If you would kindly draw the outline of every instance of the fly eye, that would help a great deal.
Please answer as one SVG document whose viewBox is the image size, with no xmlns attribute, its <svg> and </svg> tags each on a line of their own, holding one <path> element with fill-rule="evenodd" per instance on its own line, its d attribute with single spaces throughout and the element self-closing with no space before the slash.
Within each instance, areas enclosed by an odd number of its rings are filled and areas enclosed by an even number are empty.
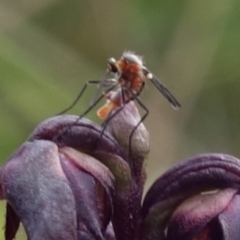
<svg viewBox="0 0 240 240">
<path fill-rule="evenodd" d="M 109 71 L 113 73 L 117 73 L 118 72 L 117 63 L 116 65 L 116 60 L 114 58 L 110 58 L 108 61 L 108 67 Z"/>
</svg>

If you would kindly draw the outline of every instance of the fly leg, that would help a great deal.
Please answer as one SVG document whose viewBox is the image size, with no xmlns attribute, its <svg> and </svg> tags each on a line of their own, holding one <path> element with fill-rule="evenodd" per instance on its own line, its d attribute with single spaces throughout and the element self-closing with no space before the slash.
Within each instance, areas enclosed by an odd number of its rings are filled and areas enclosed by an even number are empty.
<svg viewBox="0 0 240 240">
<path fill-rule="evenodd" d="M 71 105 L 62 111 L 57 114 L 57 115 L 61 115 L 67 112 L 73 108 L 82 96 L 85 91 L 89 85 L 93 85 L 102 83 L 101 82 L 101 80 L 90 80 L 92 81 L 87 81 L 79 93 L 74 101 L 73 101 Z"/>
<path fill-rule="evenodd" d="M 142 117 L 141 117 L 139 121 L 133 129 L 129 137 L 129 156 L 131 156 L 132 147 L 131 145 L 133 144 L 131 144 L 133 136 L 134 133 L 140 124 L 145 120 L 149 113 L 149 110 L 148 109 L 138 97 L 138 96 L 135 95 L 135 99 L 138 103 L 139 105 L 145 112 Z"/>
<path fill-rule="evenodd" d="M 101 95 L 93 102 L 92 100 L 89 106 L 76 120 L 76 121 L 69 125 L 64 128 L 55 138 L 56 139 L 61 135 L 62 135 L 68 131 L 71 127 L 76 126 L 80 119 L 90 112 L 100 101 L 104 98 L 105 94 L 112 90 L 117 86 L 115 85 L 113 85 L 107 89 L 106 92 L 101 93 Z M 70 107 L 65 110 L 60 113 L 62 113 L 72 108 L 76 103 L 82 95 L 86 89 L 89 84 L 97 84 L 100 82 L 98 81 L 88 81 L 84 86 L 81 91 L 77 98 L 76 99 Z M 102 132 L 101 135 L 102 137 Z"/>
</svg>

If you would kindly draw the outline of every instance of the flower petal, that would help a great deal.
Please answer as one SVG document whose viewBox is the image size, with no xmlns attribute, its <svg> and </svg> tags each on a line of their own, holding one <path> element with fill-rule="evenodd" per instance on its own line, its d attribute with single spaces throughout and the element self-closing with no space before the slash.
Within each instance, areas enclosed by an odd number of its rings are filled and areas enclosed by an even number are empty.
<svg viewBox="0 0 240 240">
<path fill-rule="evenodd" d="M 103 239 L 102 231 L 103 233 L 109 223 L 112 216 L 112 205 L 113 177 L 108 169 L 102 164 L 93 158 L 88 155 L 78 152 L 76 150 L 64 147 L 66 148 L 61 149 L 61 155 L 60 160 L 64 171 L 70 183 L 75 199 L 77 212 L 77 216 L 79 224 L 84 224 L 91 234 L 97 239 Z"/>
<path fill-rule="evenodd" d="M 174 167 L 167 172 L 155 182 L 148 192 L 144 201 L 142 211 L 145 228 L 145 239 L 157 239 L 158 236 L 162 236 L 168 220 L 174 209 L 185 199 L 203 191 L 207 191 L 219 188 L 231 188 L 238 189 L 240 185 L 240 160 L 232 156 L 221 154 L 203 154 L 183 162 Z"/>
<path fill-rule="evenodd" d="M 223 240 L 238 240 L 240 235 L 240 226 L 239 228 L 240 220 L 240 196 L 238 193 L 232 200 L 231 202 L 223 212 L 219 215 L 218 220 L 219 223 L 221 227 L 223 235 Z"/>
<path fill-rule="evenodd" d="M 218 217 L 221 212 L 225 213 L 226 208 L 231 205 L 231 202 L 235 195 L 236 195 L 237 191 L 236 189 L 226 189 L 213 193 L 201 195 L 198 195 L 188 199 L 181 204 L 174 212 L 168 225 L 168 229 L 167 240 L 171 240 L 180 239 L 184 240 L 191 239 L 196 237 L 197 233 L 201 232 L 211 221 Z M 218 232 L 222 232 L 219 227 Z"/>
<path fill-rule="evenodd" d="M 111 129 L 116 135 L 121 136 L 124 127 L 126 132 L 121 141 L 121 145 L 127 146 L 129 142 L 129 136 L 136 123 L 135 117 L 132 116 L 132 111 L 136 111 L 136 108 L 133 102 L 126 105 L 121 112 L 114 117 L 108 124 L 99 144 L 97 144 L 102 133 L 102 129 L 95 124 L 83 118 L 79 119 L 75 116 L 58 116 L 47 120 L 39 125 L 29 139 L 46 139 L 56 142 L 59 147 L 67 146 L 83 152 L 95 158 L 107 166 L 113 174 L 115 178 L 115 193 L 113 200 L 115 211 L 113 222 L 114 229 L 120 236 L 124 230 L 126 233 L 125 235 L 127 240 L 133 236 L 139 215 L 141 204 L 141 199 L 145 177 L 142 167 L 145 156 L 149 149 L 149 145 L 148 138 L 144 139 L 143 135 L 147 133 L 143 125 L 136 129 L 136 134 L 132 142 L 137 141 L 136 147 L 135 155 L 130 158 L 107 130 Z M 130 116 L 125 117 L 126 113 Z M 121 122 L 122 128 L 119 127 Z M 129 166 L 133 167 L 131 170 Z M 139 151 L 136 150 L 139 147 Z"/>
<path fill-rule="evenodd" d="M 87 119 L 83 118 L 79 119 L 79 116 L 69 115 L 60 115 L 48 119 L 44 121 L 35 128 L 34 132 L 30 135 L 30 140 L 37 139 L 43 139 L 52 141 L 56 143 L 60 147 L 64 146 L 68 146 L 86 153 L 92 156 L 94 156 L 95 151 L 99 150 L 103 151 L 117 155 L 121 157 L 127 161 L 127 156 L 121 147 L 113 137 L 106 130 L 101 137 L 102 128 L 96 124 Z"/>
<path fill-rule="evenodd" d="M 109 170 L 111 171 L 115 178 L 115 190 L 113 196 L 114 211 L 113 222 L 114 229 L 117 234 L 122 234 L 123 230 L 130 234 L 134 232 L 133 226 L 137 216 L 133 215 L 133 209 L 140 208 L 141 195 L 141 191 L 136 190 L 137 184 L 133 184 L 130 169 L 128 164 L 123 159 L 116 155 L 99 151 L 97 151 L 98 160 L 108 167 Z M 99 167 L 103 165 L 99 162 L 84 161 L 84 157 L 78 157 L 83 160 L 82 164 L 78 159 L 79 164 L 85 171 L 93 173 L 91 174 L 99 180 L 103 186 L 107 185 L 103 181 L 102 177 L 99 179 Z M 70 148 L 64 147 L 59 150 L 64 153 L 71 159 L 78 155 L 84 155 Z M 98 169 L 98 174 L 94 173 L 96 168 Z M 88 157 L 91 161 L 91 157 L 87 155 L 87 159 Z M 104 177 L 104 170 L 102 174 Z M 136 191 L 139 195 L 135 194 Z M 90 165 L 87 168 L 86 165 Z"/>
<path fill-rule="evenodd" d="M 77 229 L 75 203 L 73 195 L 68 182 L 62 170 L 58 156 L 58 150 L 56 145 L 52 142 L 39 140 L 29 143 L 25 143 L 10 159 L 3 168 L 2 181 L 4 194 L 9 204 L 23 223 L 29 239 L 62 240 L 68 239 L 73 240 L 77 239 Z"/>
<path fill-rule="evenodd" d="M 129 150 L 129 137 L 133 130 L 140 121 L 141 117 L 137 108 L 133 100 L 128 103 L 128 104 L 124 105 L 123 109 L 119 111 L 119 108 L 115 108 L 110 115 L 114 115 L 117 111 L 118 112 L 109 122 L 106 127 L 109 132 L 115 137 L 123 148 L 127 151 Z M 131 142 L 131 150 L 134 155 L 141 156 L 146 156 L 149 152 L 150 148 L 149 143 L 149 134 L 142 122 L 136 129 L 133 135 Z"/>
</svg>

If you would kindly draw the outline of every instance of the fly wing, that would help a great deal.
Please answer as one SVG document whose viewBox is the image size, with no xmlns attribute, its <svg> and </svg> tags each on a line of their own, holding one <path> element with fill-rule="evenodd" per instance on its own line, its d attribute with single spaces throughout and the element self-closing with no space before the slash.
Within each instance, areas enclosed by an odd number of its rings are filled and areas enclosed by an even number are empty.
<svg viewBox="0 0 240 240">
<path fill-rule="evenodd" d="M 104 88 L 107 88 L 106 92 L 105 90 L 104 94 L 110 91 L 111 90 L 113 90 L 114 86 L 117 84 L 115 79 L 113 77 L 112 79 L 108 78 L 109 72 L 107 71 L 106 73 L 100 81 L 100 82 L 97 86 L 95 93 L 93 95 L 89 104 L 90 106 L 97 101 L 97 100 L 103 93 L 103 92 L 102 92 Z"/>
<path fill-rule="evenodd" d="M 146 69 L 143 69 L 144 74 L 146 78 L 150 80 L 154 85 L 163 95 L 169 102 L 172 106 L 172 107 L 176 109 L 180 107 L 181 107 L 181 105 L 178 101 L 165 86 L 161 83 L 159 79 Z"/>
<path fill-rule="evenodd" d="M 178 101 L 164 85 L 163 85 L 154 75 L 152 79 L 150 79 L 155 86 L 163 95 L 170 103 L 174 108 L 178 108 L 181 107 L 180 103 Z"/>
</svg>

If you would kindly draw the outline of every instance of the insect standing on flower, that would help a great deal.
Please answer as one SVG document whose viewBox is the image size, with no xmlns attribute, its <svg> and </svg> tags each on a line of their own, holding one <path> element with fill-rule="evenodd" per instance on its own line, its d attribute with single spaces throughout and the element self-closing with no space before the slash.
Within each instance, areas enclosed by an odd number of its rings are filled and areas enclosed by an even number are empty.
<svg viewBox="0 0 240 240">
<path fill-rule="evenodd" d="M 113 58 L 109 58 L 106 73 L 102 79 L 103 80 L 95 80 L 87 81 L 74 101 L 69 107 L 59 113 L 59 115 L 64 113 L 73 108 L 81 97 L 89 85 L 97 85 L 97 90 L 90 102 L 89 107 L 82 113 L 80 117 L 84 116 L 93 108 L 98 104 L 100 100 L 104 98 L 105 94 L 110 91 L 117 87 L 121 87 L 122 89 L 126 89 L 132 93 L 127 96 L 123 96 L 123 103 L 127 103 L 128 101 L 132 100 L 141 93 L 144 87 L 146 80 L 150 80 L 169 102 L 173 107 L 177 109 L 181 106 L 179 102 L 176 99 L 163 84 L 159 81 L 157 77 L 152 74 L 143 64 L 142 57 L 137 55 L 132 52 L 124 52 L 121 58 L 117 61 Z M 107 88 L 106 91 L 102 92 L 103 88 Z M 112 75 L 112 78 L 109 76 Z"/>
<path fill-rule="evenodd" d="M 80 115 L 79 119 L 87 114 L 90 110 L 94 108 L 105 95 L 107 93 L 116 88 L 120 89 L 121 93 L 121 101 L 119 101 L 119 104 L 112 103 L 115 101 L 110 101 L 102 108 L 98 110 L 98 116 L 103 119 L 106 119 L 104 123 L 105 125 L 104 130 L 107 124 L 118 112 L 122 110 L 127 103 L 132 100 L 136 100 L 140 106 L 144 109 L 145 113 L 139 122 L 134 128 L 132 132 L 129 137 L 129 149 L 131 149 L 131 140 L 134 132 L 142 121 L 148 116 L 149 110 L 138 97 L 142 91 L 145 85 L 145 80 L 150 80 L 154 85 L 162 94 L 175 109 L 181 106 L 179 102 L 176 99 L 164 85 L 144 66 L 142 58 L 132 52 L 124 52 L 122 56 L 118 61 L 113 58 L 109 58 L 106 73 L 102 80 L 89 81 L 86 83 L 74 102 L 66 109 L 59 114 L 64 113 L 70 109 L 75 105 L 82 95 L 86 89 L 88 85 L 93 84 L 97 84 L 97 90 L 92 99 L 88 107 L 84 113 Z M 118 107 L 118 109 L 111 115 L 109 115 L 111 111 Z M 104 91 L 102 90 L 107 89 Z"/>
<path fill-rule="evenodd" d="M 142 117 L 139 122 L 134 128 L 131 133 L 129 137 L 129 152 L 131 149 L 131 140 L 136 129 L 144 120 L 147 116 L 149 112 L 147 108 L 139 98 L 138 96 L 142 91 L 145 85 L 145 80 L 150 80 L 155 86 L 163 95 L 175 109 L 181 106 L 179 102 L 176 99 L 162 83 L 146 68 L 143 64 L 142 58 L 138 56 L 131 52 L 125 52 L 121 58 L 117 62 L 114 58 L 109 59 L 108 64 L 108 70 L 115 76 L 114 80 L 116 84 L 121 88 L 121 93 L 122 97 L 121 101 L 117 101 L 116 94 L 115 98 L 108 99 L 106 104 L 101 108 L 97 111 L 97 115 L 102 119 L 106 119 L 104 124 L 106 125 L 118 112 L 122 110 L 125 104 L 132 100 L 136 100 L 140 106 L 144 109 L 145 113 Z M 110 112 L 118 106 L 118 110 L 109 117 Z"/>
<path fill-rule="evenodd" d="M 131 52 L 125 52 L 121 58 L 117 61 L 113 58 L 108 59 L 108 71 L 114 75 L 115 79 L 107 79 L 104 81 L 109 81 L 115 82 L 115 85 L 121 86 L 122 92 L 122 101 L 123 105 L 130 101 L 135 99 L 141 93 L 143 89 L 145 84 L 145 80 L 150 80 L 155 86 L 163 95 L 170 103 L 175 109 L 181 106 L 179 102 L 176 99 L 162 83 L 146 68 L 143 64 L 142 58 L 138 56 Z"/>
</svg>

